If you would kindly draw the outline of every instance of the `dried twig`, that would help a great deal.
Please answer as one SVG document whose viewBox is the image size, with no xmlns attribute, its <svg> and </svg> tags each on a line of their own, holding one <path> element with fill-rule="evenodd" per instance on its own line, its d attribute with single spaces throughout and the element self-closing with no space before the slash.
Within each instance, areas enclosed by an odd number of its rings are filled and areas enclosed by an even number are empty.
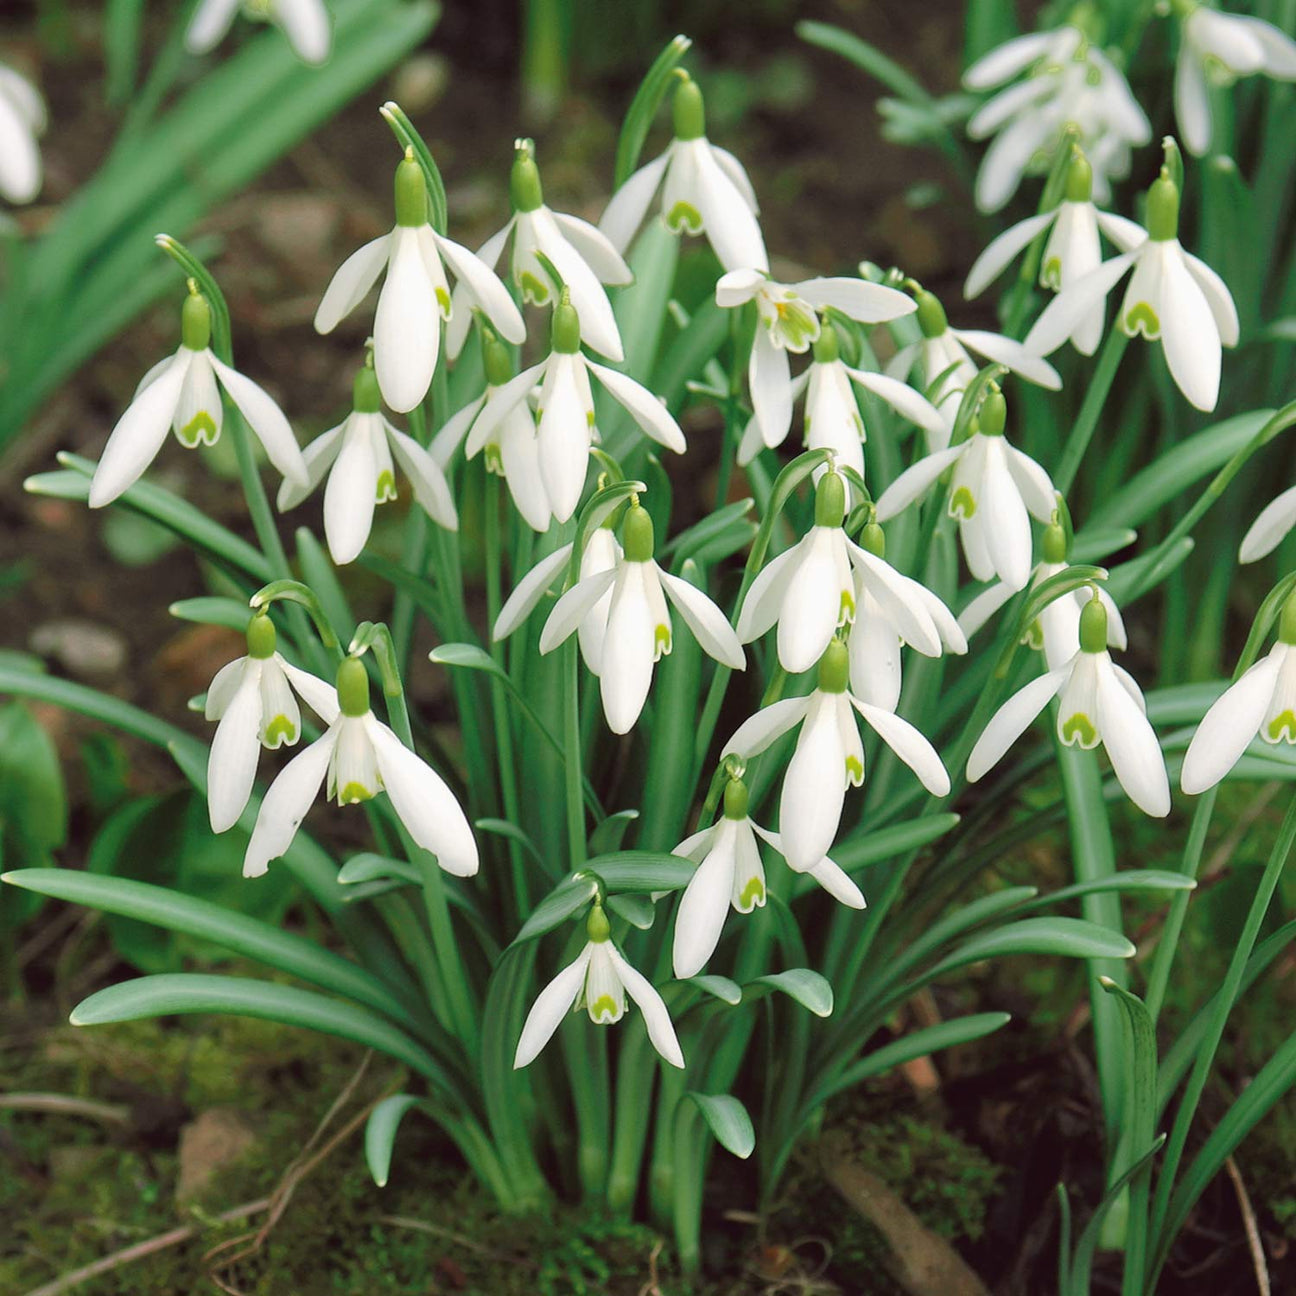
<svg viewBox="0 0 1296 1296">
<path fill-rule="evenodd" d="M 1225 1162 L 1225 1167 L 1234 1189 L 1242 1216 L 1249 1250 L 1260 1296 L 1271 1296 L 1271 1287 L 1264 1250 L 1254 1210 L 1235 1160 L 1231 1155 Z"/>
<path fill-rule="evenodd" d="M 127 1126 L 132 1122 L 129 1108 L 123 1105 L 111 1104 L 76 1098 L 68 1095 L 48 1093 L 11 1093 L 6 1095 L 0 1095 L 0 1109 L 64 1115 L 82 1116 L 108 1124 Z"/>
</svg>

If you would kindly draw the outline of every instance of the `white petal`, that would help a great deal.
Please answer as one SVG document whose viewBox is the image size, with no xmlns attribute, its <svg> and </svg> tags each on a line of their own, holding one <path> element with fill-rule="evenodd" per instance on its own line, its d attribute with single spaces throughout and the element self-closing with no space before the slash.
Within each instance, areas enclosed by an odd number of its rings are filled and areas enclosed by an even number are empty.
<svg viewBox="0 0 1296 1296">
<path fill-rule="evenodd" d="M 804 718 L 813 695 L 779 700 L 763 708 L 742 723 L 726 744 L 721 756 L 738 755 L 748 758 L 759 754 Z"/>
<path fill-rule="evenodd" d="M 1030 682 L 1005 702 L 990 720 L 971 752 L 967 766 L 968 782 L 976 782 L 995 765 L 1061 689 L 1071 674 L 1071 662 L 1063 667 L 1049 672 Z"/>
<path fill-rule="evenodd" d="M 902 578 L 910 589 L 912 596 L 929 616 L 945 649 L 956 654 L 965 654 L 968 649 L 967 639 L 958 621 L 943 601 L 919 582 L 908 578 Z"/>
<path fill-rule="evenodd" d="M 1016 192 L 1026 167 L 1047 137 L 1049 127 L 1037 114 L 1028 111 L 1017 117 L 999 133 L 985 154 L 976 179 L 975 190 L 976 205 L 982 212 L 995 212 L 1002 208 Z"/>
<path fill-rule="evenodd" d="M 204 711 L 205 718 L 208 722 L 217 720 L 223 715 L 241 684 L 244 670 L 250 658 L 243 656 L 228 663 L 217 672 L 207 690 Z"/>
<path fill-rule="evenodd" d="M 1175 112 L 1181 140 L 1189 153 L 1200 158 L 1209 151 L 1212 133 L 1212 121 L 1206 76 L 1197 51 L 1189 41 L 1181 38 L 1181 47 L 1176 63 L 1174 83 Z"/>
<path fill-rule="evenodd" d="M 627 285 L 633 281 L 633 273 L 618 250 L 604 232 L 589 222 L 572 215 L 552 211 L 553 219 L 565 237 L 602 283 L 613 286 Z"/>
<path fill-rule="evenodd" d="M 184 43 L 187 51 L 194 54 L 203 54 L 215 47 L 228 31 L 238 10 L 239 0 L 201 0 L 186 30 Z"/>
<path fill-rule="evenodd" d="M 328 57 L 331 41 L 331 29 L 328 14 L 321 0 L 277 0 L 276 16 L 294 50 L 302 60 L 313 65 L 323 63 Z"/>
<path fill-rule="evenodd" d="M 563 236 L 551 213 L 542 208 L 533 214 L 538 247 L 551 261 L 569 292 L 571 304 L 577 313 L 583 343 L 616 362 L 624 359 L 623 345 L 610 302 L 599 278 L 578 252 Z"/>
<path fill-rule="evenodd" d="M 627 963 L 609 940 L 607 944 L 608 956 L 626 991 L 642 1012 L 649 1038 L 660 1055 L 672 1065 L 683 1069 L 684 1059 L 669 1014 L 660 995 L 646 978 Z"/>
<path fill-rule="evenodd" d="M 318 487 L 336 458 L 341 447 L 346 428 L 345 422 L 320 435 L 301 452 L 307 473 L 307 481 L 304 487 L 285 477 L 281 483 L 276 498 L 276 507 L 281 513 L 297 507 Z"/>
<path fill-rule="evenodd" d="M 468 284 L 462 281 L 457 283 L 451 295 L 450 314 L 446 325 L 445 342 L 447 358 L 452 361 L 457 359 L 471 330 L 473 321 L 473 301 Z M 494 271 L 510 235 L 514 232 L 517 219 L 516 213 L 503 228 L 486 240 L 476 252 L 477 259 L 488 269 Z"/>
<path fill-rule="evenodd" d="M 996 581 L 970 601 L 958 618 L 958 623 L 964 634 L 969 638 L 973 635 L 1001 608 L 1017 593 L 1001 581 Z"/>
<path fill-rule="evenodd" d="M 1204 716 L 1187 749 L 1181 772 L 1181 787 L 1186 794 L 1199 794 L 1216 785 L 1227 775 L 1256 737 L 1263 722 L 1273 696 L 1284 654 L 1273 651 L 1249 669 L 1217 699 Z"/>
<path fill-rule="evenodd" d="M 1045 77 L 1032 77 L 1005 89 L 987 100 L 969 119 L 966 128 L 969 139 L 984 140 L 1019 119 L 1026 122 L 1032 119 L 1040 101 L 1049 98 L 1052 81 Z"/>
<path fill-rule="evenodd" d="M 786 437 L 791 423 L 793 403 L 788 353 L 774 345 L 766 328 L 758 324 L 749 360 L 748 377 L 753 407 L 765 446 L 771 449 L 781 444 Z"/>
<path fill-rule="evenodd" d="M 911 769 L 930 793 L 935 796 L 946 796 L 950 790 L 949 777 L 938 754 L 922 733 L 910 723 L 892 712 L 866 703 L 855 697 L 851 697 L 852 704 L 899 758 Z"/>
<path fill-rule="evenodd" d="M 471 426 L 465 451 L 467 457 L 472 458 L 487 444 L 494 439 L 498 428 L 511 411 L 525 404 L 531 390 L 546 372 L 546 361 L 523 371 L 499 387 L 488 387 L 484 404 Z"/>
<path fill-rule="evenodd" d="M 894 628 L 906 642 L 928 656 L 939 656 L 941 651 L 940 636 L 923 599 L 915 593 L 921 589 L 918 583 L 903 576 L 885 561 L 852 544 L 848 552 L 869 596 L 875 600 Z"/>
<path fill-rule="evenodd" d="M 795 675 L 811 669 L 826 650 L 839 623 L 842 606 L 842 576 L 834 559 L 833 541 L 842 537 L 841 530 L 816 526 L 809 533 L 795 577 L 787 589 L 779 616 L 777 642 L 779 659 L 785 670 Z M 853 596 L 849 574 L 845 574 L 847 591 Z"/>
<path fill-rule="evenodd" d="M 671 416 L 663 402 L 645 388 L 625 374 L 588 360 L 587 368 L 617 401 L 630 413 L 641 430 L 653 440 L 677 453 L 683 453 L 686 449 L 685 438 L 676 420 Z"/>
<path fill-rule="evenodd" d="M 428 391 L 436 365 L 440 339 L 441 317 L 419 244 L 417 227 L 397 227 L 392 236 L 391 259 L 376 311 L 374 333 L 374 359 L 376 376 L 384 399 L 393 410 L 406 413 L 420 403 Z"/>
<path fill-rule="evenodd" d="M 968 90 L 985 90 L 1009 81 L 1036 61 L 1048 54 L 1056 38 L 1054 31 L 1043 31 L 1014 38 L 988 52 L 970 66 L 963 75 L 962 83 Z"/>
<path fill-rule="evenodd" d="M 432 235 L 438 250 L 460 282 L 464 284 L 499 334 L 509 342 L 519 346 L 526 338 L 526 329 L 521 313 L 498 276 L 467 248 L 433 231 Z"/>
<path fill-rule="evenodd" d="M 639 718 L 651 685 L 656 649 L 657 624 L 645 585 L 647 564 L 624 562 L 616 576 L 600 662 L 600 689 L 606 720 L 613 733 L 622 734 L 629 732 Z"/>
<path fill-rule="evenodd" d="M 535 424 L 529 409 L 519 405 L 506 418 L 500 432 L 500 465 L 515 505 L 528 525 L 537 532 L 545 532 L 553 520 L 553 512 L 544 484 Z"/>
<path fill-rule="evenodd" d="M 492 631 L 492 639 L 497 642 L 507 638 L 531 613 L 549 588 L 570 562 L 572 544 L 568 543 L 541 559 L 520 581 L 501 608 Z"/>
<path fill-rule="evenodd" d="M 1132 801 L 1152 817 L 1168 816 L 1171 804 L 1167 773 L 1158 740 L 1146 717 L 1112 672 L 1100 667 L 1097 674 L 1097 719 L 1103 742 L 1118 779 Z"/>
<path fill-rule="evenodd" d="M 365 421 L 376 419 L 379 415 L 354 415 L 327 482 L 324 499 L 324 526 L 330 554 L 335 564 L 342 565 L 353 561 L 362 551 L 370 533 L 375 506 L 378 474 L 369 427 Z"/>
<path fill-rule="evenodd" d="M 741 194 L 754 215 L 759 215 L 759 207 L 755 192 L 745 168 L 738 158 L 730 152 L 712 143 L 710 150 L 717 163 Z"/>
<path fill-rule="evenodd" d="M 1047 525 L 1057 507 L 1056 491 L 1047 472 L 1034 460 L 1005 441 L 1004 445 L 1006 465 L 1027 509 L 1040 521 Z"/>
<path fill-rule="evenodd" d="M 1135 253 L 1126 253 L 1106 261 L 1099 268 L 1062 291 L 1046 307 L 1027 335 L 1024 344 L 1026 350 L 1040 356 L 1048 355 L 1069 339 L 1084 320 L 1105 298 L 1136 260 Z"/>
<path fill-rule="evenodd" d="M 1296 41 L 1272 24 L 1246 15 L 1234 15 L 1234 21 L 1245 25 L 1250 35 L 1260 44 L 1263 55 L 1262 71 L 1273 78 L 1286 81 L 1296 80 Z"/>
<path fill-rule="evenodd" d="M 717 947 L 729 909 L 735 864 L 733 821 L 723 820 L 712 846 L 685 889 L 677 911 L 673 945 L 673 968 L 675 977 L 682 979 L 694 976 L 701 972 Z"/>
<path fill-rule="evenodd" d="M 240 684 L 224 710 L 212 742 L 208 765 L 208 797 L 210 822 L 213 832 L 223 833 L 237 822 L 247 804 L 255 779 L 260 750 L 258 732 L 261 724 L 260 663 L 246 658 Z"/>
<path fill-rule="evenodd" d="M 575 961 L 562 970 L 540 993 L 527 1016 L 518 1044 L 514 1061 L 515 1070 L 530 1064 L 548 1042 L 564 1018 L 574 1007 L 584 985 L 593 947 L 588 943 Z"/>
<path fill-rule="evenodd" d="M 883 493 L 877 502 L 877 520 L 884 522 L 896 516 L 926 492 L 952 464 L 965 454 L 973 442 L 965 441 L 958 445 L 927 455 L 902 473 Z"/>
<path fill-rule="evenodd" d="M 224 364 L 214 355 L 209 355 L 210 362 L 225 389 L 261 443 L 271 463 L 286 479 L 294 481 L 299 487 L 309 487 L 309 473 L 296 439 L 286 417 L 273 399 L 257 384 L 232 368 Z"/>
<path fill-rule="evenodd" d="M 364 245 L 346 259 L 335 273 L 317 309 L 313 325 L 318 333 L 327 334 L 364 299 L 386 264 L 392 250 L 393 234 L 388 233 Z"/>
<path fill-rule="evenodd" d="M 767 281 L 767 276 L 756 268 L 746 267 L 728 271 L 716 282 L 715 297 L 717 305 L 723 308 L 735 308 L 752 300 Z"/>
<path fill-rule="evenodd" d="M 422 447 L 412 438 L 386 424 L 386 431 L 393 454 L 409 480 L 418 503 L 440 526 L 452 531 L 457 530 L 458 522 L 454 501 L 442 470 L 430 452 Z"/>
<path fill-rule="evenodd" d="M 844 870 L 829 857 L 825 856 L 820 862 L 810 867 L 806 872 L 826 891 L 835 899 L 851 908 L 862 910 L 867 907 L 865 899 L 859 888 Z"/>
<path fill-rule="evenodd" d="M 1147 231 L 1136 222 L 1114 213 L 1099 211 L 1095 211 L 1095 218 L 1102 233 L 1122 252 L 1132 251 L 1147 240 Z"/>
<path fill-rule="evenodd" d="M 428 448 L 433 458 L 441 469 L 446 469 L 456 451 L 467 435 L 469 429 L 484 406 L 490 389 L 457 411 L 450 417 L 436 434 Z"/>
<path fill-rule="evenodd" d="M 138 479 L 155 457 L 166 438 L 194 352 L 182 346 L 177 352 L 169 368 L 144 390 L 126 409 L 110 435 L 91 481 L 88 502 L 91 508 L 102 507 L 117 498 Z"/>
<path fill-rule="evenodd" d="M 848 642 L 851 692 L 871 705 L 893 711 L 898 704 L 902 686 L 900 639 L 894 628 L 870 600 L 861 609 L 851 629 Z"/>
<path fill-rule="evenodd" d="M 1060 390 L 1062 382 L 1054 367 L 1025 344 L 995 333 L 977 330 L 952 330 L 954 337 L 966 347 L 990 360 L 1004 365 L 1022 377 L 1049 390 Z"/>
<path fill-rule="evenodd" d="M 1023 250 L 1057 218 L 1058 208 L 1020 221 L 992 240 L 977 258 L 968 274 L 964 288 L 965 298 L 975 298 L 998 277 L 1019 253 Z"/>
<path fill-rule="evenodd" d="M 1209 303 L 1180 256 L 1171 254 L 1164 258 L 1160 310 L 1163 348 L 1171 375 L 1189 402 L 1201 411 L 1213 411 L 1218 398 L 1221 364 L 1220 338 Z"/>
<path fill-rule="evenodd" d="M 382 782 L 400 819 L 416 844 L 436 855 L 438 864 L 446 872 L 459 877 L 473 876 L 479 868 L 478 851 L 469 823 L 456 798 L 438 774 L 412 751 L 405 747 L 391 730 L 369 713 L 364 718 L 365 731 L 372 745 Z"/>
<path fill-rule="evenodd" d="M 340 710 L 334 686 L 319 678 L 290 664 L 276 654 L 276 660 L 294 689 L 325 724 L 330 726 L 337 718 Z"/>
<path fill-rule="evenodd" d="M 813 278 L 795 285 L 797 293 L 809 304 L 821 310 L 831 307 L 860 322 L 869 324 L 887 322 L 912 314 L 917 310 L 917 302 L 906 293 L 851 277 Z"/>
<path fill-rule="evenodd" d="M 551 356 L 541 397 L 542 405 L 537 427 L 538 448 L 544 485 L 556 519 L 562 523 L 574 514 L 579 503 L 587 474 L 592 422 L 592 406 L 584 397 L 578 369 L 586 363 L 582 355 L 555 354 Z"/>
<path fill-rule="evenodd" d="M 853 369 L 846 369 L 851 380 L 870 391 L 895 409 L 908 421 L 922 428 L 933 436 L 946 435 L 948 430 L 940 413 L 926 398 L 899 380 L 882 374 Z"/>
<path fill-rule="evenodd" d="M 25 80 L 7 69 L 0 69 L 0 194 L 14 204 L 23 204 L 33 201 L 39 193 L 42 183 L 42 160 L 35 136 L 37 127 L 31 116 L 31 107 L 37 108 L 43 118 L 43 105 Z"/>
<path fill-rule="evenodd" d="M 1244 563 L 1255 562 L 1269 554 L 1296 525 L 1296 487 L 1291 487 L 1279 495 L 1265 507 L 1245 534 L 1239 550 L 1239 562 Z"/>
<path fill-rule="evenodd" d="M 722 266 L 727 270 L 746 268 L 768 269 L 768 259 L 757 220 L 744 195 L 716 161 L 707 142 L 699 139 L 693 143 L 703 146 L 697 150 L 698 208 L 703 220 L 704 231 Z"/>
<path fill-rule="evenodd" d="M 547 654 L 570 636 L 590 610 L 612 587 L 617 576 L 616 568 L 598 572 L 580 581 L 561 596 L 550 613 L 540 636 L 539 646 L 541 654 Z M 505 606 L 497 623 L 504 620 Z M 497 632 L 496 639 L 504 637 Z"/>
<path fill-rule="evenodd" d="M 704 651 L 715 660 L 735 670 L 745 670 L 745 656 L 737 635 L 722 611 L 705 593 L 688 582 L 659 568 L 658 576 L 665 594 L 676 608 Z"/>
<path fill-rule="evenodd" d="M 799 871 L 806 871 L 827 854 L 837 833 L 848 780 L 843 746 L 838 726 L 837 703 L 841 696 L 815 693 L 785 775 L 780 798 L 779 833 L 789 865 Z"/>
<path fill-rule="evenodd" d="M 1231 347 L 1236 345 L 1239 339 L 1239 323 L 1235 304 L 1228 288 L 1221 277 L 1210 267 L 1198 258 L 1184 251 L 1182 257 L 1188 271 L 1204 295 L 1209 305 L 1223 345 Z"/>
<path fill-rule="evenodd" d="M 790 583 L 794 578 L 805 551 L 804 540 L 768 562 L 749 587 L 739 614 L 737 632 L 740 642 L 749 643 L 766 633 L 777 621 Z"/>
<path fill-rule="evenodd" d="M 643 221 L 653 197 L 660 184 L 673 151 L 674 146 L 630 176 L 611 199 L 599 224 L 599 229 L 618 252 L 624 254 Z"/>
<path fill-rule="evenodd" d="M 1001 438 L 994 438 L 987 448 L 988 452 L 978 513 L 983 515 L 983 531 L 996 574 L 1014 589 L 1019 590 L 1025 587 L 1031 576 L 1031 535 L 1029 515 L 1007 465 L 1006 448 Z"/>
<path fill-rule="evenodd" d="M 264 798 L 245 854 L 243 877 L 262 876 L 267 870 L 269 861 L 282 855 L 290 846 L 297 830 L 319 791 L 339 736 L 339 728 L 333 725 L 322 737 L 295 756 L 275 779 Z"/>
</svg>

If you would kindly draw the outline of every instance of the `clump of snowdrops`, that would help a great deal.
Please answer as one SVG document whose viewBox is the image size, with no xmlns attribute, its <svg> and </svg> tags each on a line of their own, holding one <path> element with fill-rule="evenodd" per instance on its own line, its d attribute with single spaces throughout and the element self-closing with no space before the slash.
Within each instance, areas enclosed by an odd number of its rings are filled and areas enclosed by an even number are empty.
<svg viewBox="0 0 1296 1296">
<path fill-rule="evenodd" d="M 374 321 L 340 422 L 302 445 L 283 411 L 236 363 L 243 348 L 212 270 L 172 237 L 156 240 L 180 269 L 178 348 L 146 373 L 95 463 L 69 454 L 29 490 L 139 512 L 174 531 L 242 594 L 196 598 L 174 612 L 246 631 L 246 653 L 222 668 L 196 706 L 213 725 L 211 742 L 78 684 L 7 670 L 6 691 L 60 702 L 166 747 L 209 805 L 211 831 L 246 833 L 245 884 L 283 868 L 331 921 L 343 953 L 193 894 L 69 870 L 22 870 L 6 881 L 208 939 L 289 979 L 158 973 L 94 993 L 72 1013 L 79 1025 L 174 1013 L 239 1012 L 332 1032 L 391 1055 L 410 1079 L 369 1118 L 364 1153 L 382 1185 L 408 1117 L 437 1122 L 506 1209 L 536 1209 L 558 1190 L 671 1227 L 685 1268 L 699 1265 L 703 1185 L 714 1146 L 758 1161 L 756 1208 L 769 1202 L 791 1153 L 836 1094 L 899 1063 L 991 1034 L 1009 1017 L 989 1010 L 897 1034 L 896 1013 L 918 989 L 992 956 L 1079 957 L 1088 968 L 1109 1190 L 1074 1239 L 1065 1188 L 1059 1289 L 1083 1294 L 1098 1245 L 1125 1249 L 1125 1293 L 1151 1292 L 1182 1222 L 1232 1149 L 1296 1078 L 1294 1035 L 1196 1150 L 1188 1136 L 1231 1006 L 1292 935 L 1256 939 L 1296 830 L 1290 808 L 1223 985 L 1181 1036 L 1159 1050 L 1156 1026 L 1221 779 L 1291 779 L 1296 728 L 1296 577 L 1283 577 L 1262 605 L 1233 683 L 1145 693 L 1128 662 L 1126 618 L 1185 561 L 1197 526 L 1247 459 L 1296 419 L 1296 407 L 1257 410 L 1212 426 L 1226 351 L 1244 341 L 1230 284 L 1181 237 L 1180 216 L 1202 172 L 1152 128 L 1104 39 L 1101 7 L 1082 5 L 1052 29 L 1008 40 L 968 69 L 968 89 L 994 92 L 967 127 L 990 144 L 974 192 L 988 212 L 1030 187 L 1038 211 L 994 237 L 968 273 L 967 295 L 983 293 L 1020 257 L 1000 332 L 951 327 L 969 308 L 937 297 L 898 267 L 780 282 L 771 271 L 756 194 L 741 161 L 708 137 L 703 89 L 681 65 L 689 42 L 674 40 L 647 73 L 619 136 L 613 195 L 598 226 L 549 206 L 534 143 L 514 142 L 508 221 L 475 252 L 454 239 L 434 154 L 397 104 L 380 109 L 395 141 L 392 230 L 351 253 L 323 289 L 314 327 L 326 334 L 354 312 Z M 1190 152 L 1209 154 L 1219 82 L 1256 73 L 1296 78 L 1296 44 L 1260 20 L 1178 5 L 1175 105 Z M 1168 448 L 1086 519 L 1067 505 L 1086 458 L 1104 455 L 1109 393 L 1129 342 L 1133 360 L 1199 420 L 1192 463 Z M 255 544 L 143 477 L 172 432 L 184 448 L 234 438 Z M 1056 820 L 1069 825 L 1076 883 L 1052 894 L 1002 884 L 963 894 L 997 858 Z M 1174 784 L 1193 815 L 1179 870 L 1148 870 L 1121 859 L 1110 817 L 1172 815 Z M 1131 970 L 1118 897 L 1133 890 L 1167 895 L 1166 927 L 1146 975 Z M 308 833 L 321 795 L 366 817 L 373 849 L 340 859 Z M 453 743 L 406 704 L 407 678 L 445 671 L 459 712 Z M 324 547 L 304 528 L 289 559 L 257 454 L 279 476 L 279 513 L 322 490 Z M 281 0 L 267 9 L 308 62 L 329 51 L 322 6 Z M 1296 522 L 1296 487 L 1266 507 L 1242 543 L 1243 560 L 1263 558 Z M 476 619 L 464 594 L 461 516 L 480 517 L 487 616 Z M 390 585 L 388 620 L 355 623 L 347 597 L 352 563 Z M 403 556 L 395 563 L 366 548 L 377 508 L 405 503 Z M 673 487 L 718 464 L 713 507 L 699 518 L 675 506 Z M 673 295 L 681 254 L 709 258 L 715 290 L 689 303 Z M 218 41 L 234 7 L 201 4 L 187 35 L 195 50 Z M 17 201 L 40 184 L 33 139 L 0 178 Z M 36 99 L 2 81 L 0 111 L 34 128 Z M 1154 543 L 1132 529 L 1158 505 L 1187 503 Z M 1036 774 L 1061 797 L 1041 810 L 1018 796 Z M 666 147 L 642 162 L 661 108 L 670 115 Z M 436 636 L 430 662 L 411 653 L 420 623 Z M 1061 402 L 1070 386 L 1085 394 L 1074 420 Z M 1113 182 L 1134 179 L 1120 213 Z"/>
</svg>

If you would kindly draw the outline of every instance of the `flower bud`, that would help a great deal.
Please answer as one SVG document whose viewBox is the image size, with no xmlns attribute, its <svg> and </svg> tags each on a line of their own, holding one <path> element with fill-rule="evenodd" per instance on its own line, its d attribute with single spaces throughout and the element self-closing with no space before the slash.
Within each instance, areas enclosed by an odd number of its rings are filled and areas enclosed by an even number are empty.
<svg viewBox="0 0 1296 1296">
<path fill-rule="evenodd" d="M 651 517 L 646 510 L 635 501 L 630 506 L 626 513 L 623 525 L 623 548 L 625 560 L 629 562 L 646 562 L 652 560 L 654 553 L 654 531 Z"/>
<path fill-rule="evenodd" d="M 695 82 L 685 74 L 681 74 L 681 79 L 675 90 L 672 102 L 673 125 L 675 137 L 683 142 L 705 137 L 705 112 L 702 92 Z"/>
<path fill-rule="evenodd" d="M 396 170 L 394 187 L 396 219 L 397 226 L 410 227 L 422 226 L 427 223 L 427 190 L 426 181 L 421 167 L 414 157 L 412 148 L 409 148 Z"/>
<path fill-rule="evenodd" d="M 250 658 L 261 659 L 271 658 L 276 651 L 276 632 L 270 617 L 262 610 L 252 617 L 246 630 L 247 654 Z"/>
<path fill-rule="evenodd" d="M 815 525 L 832 528 L 839 528 L 843 523 L 846 511 L 846 498 L 844 482 L 841 475 L 831 469 L 822 476 L 816 488 L 815 505 Z"/>
<path fill-rule="evenodd" d="M 186 298 L 182 307 L 181 334 L 183 346 L 192 351 L 202 351 L 207 349 L 210 344 L 211 334 L 211 308 L 206 296 L 198 291 L 191 291 Z"/>
<path fill-rule="evenodd" d="M 725 817 L 732 820 L 742 820 L 746 818 L 748 813 L 749 797 L 748 790 L 744 782 L 739 779 L 731 779 L 726 785 L 723 802 L 723 812 Z"/>
<path fill-rule="evenodd" d="M 849 676 L 849 655 L 845 644 L 840 638 L 834 638 L 820 659 L 817 670 L 817 686 L 820 691 L 827 693 L 841 694 L 846 692 Z"/>
<path fill-rule="evenodd" d="M 336 688 L 340 709 L 343 715 L 350 717 L 360 717 L 369 713 L 369 676 L 362 660 L 356 656 L 347 656 L 339 666 L 336 678 Z"/>
</svg>

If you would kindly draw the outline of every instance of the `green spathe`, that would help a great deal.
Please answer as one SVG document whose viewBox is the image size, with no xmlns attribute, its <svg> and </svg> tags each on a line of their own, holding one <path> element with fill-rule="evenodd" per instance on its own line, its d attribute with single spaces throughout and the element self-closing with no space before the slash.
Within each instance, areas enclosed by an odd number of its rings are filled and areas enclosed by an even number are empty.
<svg viewBox="0 0 1296 1296">
<path fill-rule="evenodd" d="M 1074 203 L 1089 203 L 1092 199 L 1092 183 L 1093 175 L 1091 166 L 1081 150 L 1074 148 L 1068 165 L 1065 183 L 1065 200 Z"/>
<path fill-rule="evenodd" d="M 609 941 L 611 933 L 610 923 L 601 903 L 596 900 L 592 906 L 586 921 L 586 931 L 588 940 L 596 945 Z"/>
<path fill-rule="evenodd" d="M 528 213 L 539 209 L 543 204 L 543 193 L 538 167 L 531 152 L 530 141 L 522 141 L 517 148 L 510 176 L 510 198 L 515 212 Z"/>
<path fill-rule="evenodd" d="M 998 387 L 992 384 L 984 400 L 979 413 L 978 430 L 983 435 L 990 436 L 1003 435 L 1006 423 L 1006 401 Z"/>
<path fill-rule="evenodd" d="M 563 299 L 554 307 L 551 335 L 552 351 L 562 354 L 575 354 L 580 351 L 581 337 L 579 317 L 575 309 L 571 304 L 564 288 Z"/>
<path fill-rule="evenodd" d="M 1041 551 L 1044 562 L 1051 564 L 1063 564 L 1067 562 L 1067 537 L 1065 529 L 1060 523 L 1052 522 L 1046 527 L 1042 538 Z"/>
</svg>

